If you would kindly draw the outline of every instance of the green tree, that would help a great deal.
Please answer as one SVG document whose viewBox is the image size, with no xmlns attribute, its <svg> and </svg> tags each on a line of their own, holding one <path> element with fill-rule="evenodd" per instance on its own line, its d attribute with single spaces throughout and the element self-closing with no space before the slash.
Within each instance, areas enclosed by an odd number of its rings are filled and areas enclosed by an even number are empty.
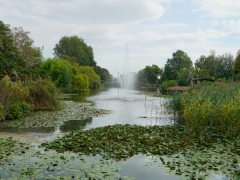
<svg viewBox="0 0 240 180">
<path fill-rule="evenodd" d="M 162 69 L 161 69 L 156 65 L 153 64 L 152 66 L 146 66 L 144 72 L 147 78 L 148 82 L 148 83 L 153 84 L 157 84 L 158 82 L 158 77 L 160 77 L 162 73 Z"/>
<path fill-rule="evenodd" d="M 233 71 L 235 77 L 240 75 L 240 53 L 238 53 L 236 58 L 234 66 Z"/>
<path fill-rule="evenodd" d="M 78 69 L 79 69 L 79 73 L 82 74 L 86 74 L 88 76 L 89 80 L 89 87 L 92 88 L 99 87 L 101 85 L 100 80 L 100 76 L 95 73 L 97 72 L 95 72 L 93 67 L 87 66 L 79 66 Z"/>
<path fill-rule="evenodd" d="M 69 37 L 65 36 L 61 38 L 58 44 L 56 44 L 53 50 L 54 50 L 54 56 L 58 58 L 65 58 L 66 60 L 75 61 L 81 66 L 96 66 L 96 63 L 94 59 L 94 56 L 92 47 L 87 45 L 82 38 L 80 38 L 77 36 L 73 36 Z"/>
<path fill-rule="evenodd" d="M 21 72 L 25 67 L 25 62 L 20 56 L 20 54 L 17 48 L 14 44 L 14 40 L 10 29 L 8 24 L 4 24 L 4 22 L 2 21 L 0 21 L 0 77 L 1 79 L 4 75 L 9 74 L 15 71 L 17 72 Z"/>
<path fill-rule="evenodd" d="M 189 74 L 192 73 L 193 73 L 194 76 L 196 74 L 194 69 L 192 66 L 191 68 L 185 69 L 178 73 L 177 79 L 179 87 L 180 86 L 188 86 L 189 84 Z"/>
<path fill-rule="evenodd" d="M 100 77 L 102 82 L 109 82 L 111 80 L 111 76 L 108 70 L 99 66 L 95 66 L 94 69 L 94 70 Z"/>
<path fill-rule="evenodd" d="M 210 55 L 206 57 L 207 56 L 201 55 L 199 59 L 196 60 L 195 64 L 195 68 L 197 72 L 199 77 L 204 78 L 214 78 L 215 74 L 216 65 L 217 57 L 215 51 L 211 51 Z"/>
<path fill-rule="evenodd" d="M 26 31 L 24 31 L 22 27 L 15 27 L 12 29 L 12 33 L 14 40 L 14 44 L 18 49 L 20 53 L 20 56 L 25 60 L 27 68 L 31 68 L 37 65 L 44 60 L 43 55 L 42 56 L 43 46 L 42 48 L 38 47 L 36 47 L 33 45 L 34 41 L 29 37 L 30 32 Z"/>
<path fill-rule="evenodd" d="M 162 81 L 167 80 L 176 80 L 179 73 L 185 69 L 191 68 L 192 66 L 192 62 L 189 56 L 185 52 L 181 50 L 177 50 L 176 52 L 171 55 L 174 56 L 170 59 L 168 59 L 166 64 L 165 65 L 162 78 Z"/>
<path fill-rule="evenodd" d="M 71 85 L 74 74 L 73 73 L 73 67 L 70 62 L 66 60 L 53 58 L 54 59 L 49 58 L 41 64 L 40 69 L 41 75 L 47 77 L 49 76 L 56 86 L 57 87 L 66 92 L 67 91 L 71 91 Z"/>
<path fill-rule="evenodd" d="M 140 86 L 143 86 L 148 83 L 148 81 L 147 77 L 145 73 L 145 67 L 143 70 L 142 68 L 139 72 L 138 70 L 137 77 L 137 81 Z"/>
<path fill-rule="evenodd" d="M 164 93 L 168 87 L 179 85 L 178 84 L 176 80 L 170 80 L 168 81 L 164 81 L 161 85 L 161 91 Z"/>
<path fill-rule="evenodd" d="M 82 91 L 88 91 L 89 89 L 89 82 L 88 78 L 89 79 L 87 75 L 83 74 L 77 74 L 79 75 L 74 75 L 72 83 L 73 89 L 75 92 Z"/>
<path fill-rule="evenodd" d="M 214 72 L 215 79 L 224 78 L 228 79 L 229 78 L 233 76 L 233 70 L 235 61 L 232 54 L 230 53 L 224 53 L 226 54 L 217 57 L 215 67 L 215 74 Z"/>
</svg>

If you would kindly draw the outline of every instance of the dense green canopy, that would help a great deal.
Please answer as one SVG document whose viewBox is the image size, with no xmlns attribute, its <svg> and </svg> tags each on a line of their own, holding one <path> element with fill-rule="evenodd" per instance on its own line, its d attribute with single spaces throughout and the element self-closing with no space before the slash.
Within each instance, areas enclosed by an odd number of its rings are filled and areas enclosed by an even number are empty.
<svg viewBox="0 0 240 180">
<path fill-rule="evenodd" d="M 20 54 L 17 47 L 14 44 L 14 40 L 10 29 L 8 24 L 4 24 L 4 22 L 0 20 L 0 77 L 3 77 L 4 75 L 12 73 L 14 71 L 21 71 L 23 67 L 24 68 L 26 63 L 25 62 L 20 56 Z"/>
<path fill-rule="evenodd" d="M 81 66 L 96 66 L 96 63 L 94 59 L 94 56 L 92 47 L 87 45 L 82 38 L 77 37 L 79 36 L 75 36 L 67 37 L 69 36 L 65 36 L 61 38 L 58 44 L 56 44 L 53 50 L 54 50 L 54 56 L 58 58 L 64 58 L 64 59 L 77 62 Z"/>
<path fill-rule="evenodd" d="M 185 69 L 191 68 L 192 66 L 192 62 L 189 56 L 185 52 L 181 50 L 177 50 L 176 52 L 171 55 L 174 56 L 170 59 L 168 59 L 166 64 L 165 65 L 163 74 L 162 78 L 165 78 L 161 80 L 163 81 L 168 80 L 176 80 L 179 72 L 183 71 Z"/>
</svg>

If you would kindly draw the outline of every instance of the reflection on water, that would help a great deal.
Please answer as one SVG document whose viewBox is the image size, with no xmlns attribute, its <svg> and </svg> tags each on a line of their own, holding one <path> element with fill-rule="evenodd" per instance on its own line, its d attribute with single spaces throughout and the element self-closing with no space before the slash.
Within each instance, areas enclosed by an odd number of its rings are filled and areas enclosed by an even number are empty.
<svg viewBox="0 0 240 180">
<path fill-rule="evenodd" d="M 71 120 L 66 122 L 62 125 L 59 128 L 61 133 L 64 133 L 77 130 L 84 129 L 89 125 L 92 123 L 93 118 L 91 117 L 89 118 L 88 118 L 84 120 Z"/>
<path fill-rule="evenodd" d="M 64 125 L 58 127 L 52 128 L 44 128 L 18 129 L 17 131 L 21 131 L 22 133 L 29 132 L 34 132 L 51 133 L 53 136 L 43 137 L 42 140 L 50 140 L 60 134 L 65 133 L 76 130 L 87 129 L 104 126 L 118 124 L 136 124 L 145 126 L 150 125 L 170 125 L 174 124 L 174 119 L 173 115 L 167 113 L 164 108 L 163 104 L 167 99 L 145 96 L 144 94 L 140 94 L 139 91 L 131 91 L 114 88 L 112 89 L 105 89 L 100 91 L 98 90 L 87 93 L 76 94 L 72 95 L 65 96 L 64 99 L 71 100 L 79 102 L 92 102 L 96 108 L 110 110 L 114 112 L 103 117 L 93 117 L 85 119 L 67 121 Z M 143 166 L 144 162 L 147 161 L 146 158 L 142 158 L 137 155 L 130 159 L 125 162 L 118 162 L 119 165 L 121 165 L 122 169 L 119 173 L 132 177 L 136 177 L 136 179 L 143 180 L 150 179 L 148 180 L 165 179 L 180 179 L 173 175 L 169 175 L 162 169 L 153 169 L 147 168 Z M 6 128 L 1 131 L 12 131 L 16 133 L 16 129 L 8 129 Z"/>
</svg>

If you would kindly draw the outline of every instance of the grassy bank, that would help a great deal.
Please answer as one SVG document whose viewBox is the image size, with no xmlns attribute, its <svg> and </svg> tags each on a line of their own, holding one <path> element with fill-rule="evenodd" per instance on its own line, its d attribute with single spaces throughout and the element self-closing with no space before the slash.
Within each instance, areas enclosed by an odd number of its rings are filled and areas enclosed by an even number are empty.
<svg viewBox="0 0 240 180">
<path fill-rule="evenodd" d="M 220 127 L 220 132 L 225 133 L 231 136 L 235 136 L 240 130 L 240 83 L 215 83 L 211 85 L 206 86 L 202 86 L 193 88 L 190 92 L 186 92 L 181 94 L 174 95 L 172 100 L 170 104 L 170 108 L 176 111 L 181 114 L 181 118 L 185 124 L 188 130 L 196 133 L 204 131 L 208 128 L 216 127 Z"/>
</svg>

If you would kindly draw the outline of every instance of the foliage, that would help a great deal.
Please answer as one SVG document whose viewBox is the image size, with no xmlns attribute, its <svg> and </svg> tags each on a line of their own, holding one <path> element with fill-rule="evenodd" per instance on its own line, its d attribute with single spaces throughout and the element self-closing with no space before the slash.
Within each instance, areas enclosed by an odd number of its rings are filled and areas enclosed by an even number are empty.
<svg viewBox="0 0 240 180">
<path fill-rule="evenodd" d="M 194 76 L 196 74 L 194 69 L 192 66 L 191 68 L 185 69 L 178 73 L 177 79 L 179 87 L 180 86 L 189 86 L 189 75 L 191 72 Z"/>
<path fill-rule="evenodd" d="M 186 53 L 181 50 L 177 50 L 176 52 L 171 55 L 174 56 L 170 59 L 168 59 L 166 64 L 165 65 L 162 78 L 162 82 L 168 80 L 176 80 L 179 73 L 185 69 L 191 68 L 192 66 L 192 62 L 190 58 Z"/>
<path fill-rule="evenodd" d="M 9 74 L 14 71 L 21 72 L 25 66 L 26 63 L 25 62 L 20 56 L 20 54 L 17 48 L 14 44 L 14 39 L 10 30 L 9 25 L 5 24 L 1 21 L 0 22 L 0 78 L 2 78 L 6 75 Z"/>
<path fill-rule="evenodd" d="M 29 37 L 30 32 L 26 31 L 24 31 L 22 27 L 15 27 L 12 29 L 12 33 L 14 40 L 14 44 L 18 49 L 20 53 L 21 58 L 26 62 L 26 66 L 27 68 L 31 68 L 43 61 L 43 54 L 42 56 L 43 46 L 42 48 L 33 46 L 34 41 Z"/>
<path fill-rule="evenodd" d="M 1 115 L 0 119 L 6 120 L 5 119 L 13 117 L 11 114 L 9 117 L 9 113 L 13 113 L 15 111 L 11 111 L 11 108 L 14 107 L 14 103 L 19 102 L 24 102 L 27 98 L 29 95 L 29 88 L 24 86 L 23 86 L 21 82 L 13 83 L 8 76 L 5 76 L 0 82 L 0 103 L 2 106 L 1 111 Z M 21 113 L 25 114 L 25 111 L 27 114 L 27 111 L 26 111 L 22 109 L 23 111 L 19 113 Z M 24 106 L 26 105 L 25 103 Z"/>
<path fill-rule="evenodd" d="M 206 86 L 201 86 L 190 92 L 177 95 L 173 97 L 172 108 L 178 110 L 181 114 L 187 128 L 192 131 L 197 132 L 205 131 L 206 127 L 216 127 L 220 126 L 223 133 L 227 133 L 233 135 L 240 131 L 240 123 L 239 119 L 240 111 L 240 90 L 239 92 L 240 84 L 238 83 L 216 83 Z"/>
<path fill-rule="evenodd" d="M 53 110 L 60 108 L 60 102 L 58 98 L 57 99 L 58 92 L 56 88 L 52 82 L 47 80 L 29 81 L 22 83 L 21 81 L 15 82 L 17 83 L 12 82 L 8 76 L 5 76 L 0 83 L 0 105 L 1 103 L 0 114 L 1 115 L 0 119 L 4 120 L 9 119 L 15 119 L 23 117 L 29 114 L 30 110 L 47 109 Z"/>
<path fill-rule="evenodd" d="M 100 78 L 95 72 L 93 67 L 87 66 L 80 66 L 76 63 L 74 62 L 70 63 L 69 61 L 62 59 L 58 59 L 54 58 L 52 59 L 48 59 L 43 63 L 41 64 L 40 69 L 42 76 L 48 77 L 49 76 L 57 87 L 62 89 L 61 90 L 65 92 L 78 91 L 84 91 L 89 89 L 87 88 L 92 88 L 99 87 L 100 85 Z"/>
<path fill-rule="evenodd" d="M 89 79 L 87 75 L 83 74 L 77 74 L 79 75 L 74 75 L 72 85 L 74 87 L 72 87 L 75 92 L 84 91 L 89 91 L 89 82 L 88 78 Z"/>
<path fill-rule="evenodd" d="M 170 81 L 166 81 L 161 84 L 161 91 L 163 92 L 168 88 L 172 86 L 174 86 L 178 85 L 176 80 L 168 80 Z"/>
<path fill-rule="evenodd" d="M 111 76 L 108 70 L 99 66 L 95 66 L 94 69 L 94 70 L 96 73 L 97 74 L 100 76 L 101 81 L 106 83 L 107 82 L 111 81 Z"/>
<path fill-rule="evenodd" d="M 147 76 L 146 76 L 145 72 L 145 68 L 143 69 L 138 71 L 137 76 L 137 82 L 142 84 L 143 85 L 147 84 L 148 82 Z"/>
<path fill-rule="evenodd" d="M 30 113 L 30 106 L 27 102 L 23 101 L 14 101 L 11 105 L 9 115 L 8 113 L 8 118 L 11 119 L 18 119 L 24 117 Z"/>
<path fill-rule="evenodd" d="M 204 133 L 194 134 L 189 131 L 183 126 L 178 125 L 168 126 L 144 126 L 124 124 L 126 125 L 115 124 L 117 125 L 101 127 L 83 131 L 73 131 L 51 142 L 41 144 L 47 149 L 54 149 L 59 153 L 63 153 L 63 156 L 68 151 L 72 151 L 79 154 L 92 155 L 100 154 L 105 160 L 114 159 L 118 161 L 124 159 L 129 158 L 136 154 L 140 154 L 155 155 L 154 162 L 159 161 L 159 164 L 166 167 L 175 174 L 193 178 L 206 178 L 212 170 L 221 171 L 225 174 L 234 173 L 234 174 L 238 172 L 238 166 L 240 149 L 239 138 L 239 133 L 235 137 L 231 137 L 224 135 L 218 133 L 219 128 L 209 128 Z M 200 156 L 195 155 L 196 151 Z M 231 169 L 228 163 L 232 164 Z M 221 157 L 221 159 L 216 159 L 216 157 Z"/>
<path fill-rule="evenodd" d="M 84 66 L 96 66 L 96 63 L 94 59 L 94 56 L 92 47 L 87 45 L 82 38 L 80 38 L 77 36 L 73 36 L 69 37 L 65 36 L 61 38 L 58 44 L 56 44 L 53 50 L 54 50 L 54 56 L 58 58 L 65 58 L 68 60 L 76 61 L 79 65 Z"/>
<path fill-rule="evenodd" d="M 216 56 L 215 51 L 211 51 L 210 55 L 206 57 L 207 56 L 202 55 L 195 63 L 195 68 L 197 72 L 199 77 L 204 78 L 210 78 L 214 79 L 223 78 L 229 78 L 232 76 L 232 72 L 234 64 L 234 62 L 235 62 L 231 53 L 225 53 L 225 54 L 220 56 Z"/>
<path fill-rule="evenodd" d="M 43 109 L 54 110 L 59 109 L 61 108 L 61 104 L 60 101 L 57 96 L 58 96 L 59 91 L 58 90 L 53 83 L 49 80 L 41 80 L 41 79 L 37 81 L 29 81 L 28 80 L 27 85 L 29 88 L 29 97 L 27 98 L 27 102 L 31 104 L 32 111 L 33 110 L 38 110 Z"/>
<path fill-rule="evenodd" d="M 235 76 L 240 74 L 240 54 L 238 54 L 238 56 L 236 58 L 235 64 L 234 65 L 233 72 Z"/>
<path fill-rule="evenodd" d="M 217 57 L 215 66 L 215 70 L 214 75 L 215 79 L 223 78 L 228 79 L 233 76 L 233 70 L 235 62 L 235 61 L 232 54 L 230 53 L 224 53 L 226 54 Z"/>
<path fill-rule="evenodd" d="M 146 66 L 144 70 L 144 74 L 146 75 L 148 83 L 153 84 L 158 84 L 158 80 L 159 80 L 158 78 L 160 77 L 162 73 L 162 69 L 160 69 L 157 65 L 153 64 L 152 66 Z"/>
<path fill-rule="evenodd" d="M 46 76 L 47 77 L 49 76 L 56 86 L 56 87 L 61 88 L 62 91 L 66 92 L 71 91 L 71 85 L 73 77 L 73 67 L 69 61 L 61 59 L 54 59 L 56 58 L 51 59 L 49 58 L 41 64 L 40 68 L 41 74 Z M 74 70 L 76 71 L 78 70 Z M 76 73 L 78 72 L 74 72 Z"/>
<path fill-rule="evenodd" d="M 80 74 L 84 74 L 87 75 L 88 79 L 89 77 L 89 87 L 92 88 L 99 87 L 101 85 L 100 81 L 100 77 L 96 74 L 93 67 L 87 66 L 80 66 L 78 67 L 79 71 Z"/>
</svg>

